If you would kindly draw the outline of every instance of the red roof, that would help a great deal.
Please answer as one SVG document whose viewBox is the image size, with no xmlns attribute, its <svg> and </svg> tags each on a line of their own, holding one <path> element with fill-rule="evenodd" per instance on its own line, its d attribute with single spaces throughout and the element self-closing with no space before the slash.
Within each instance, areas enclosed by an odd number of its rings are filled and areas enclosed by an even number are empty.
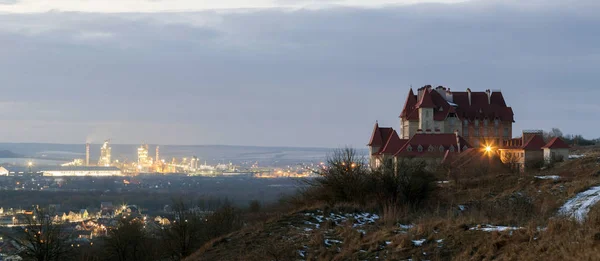
<svg viewBox="0 0 600 261">
<path fill-rule="evenodd" d="M 459 151 L 455 134 L 437 134 L 421 133 L 416 133 L 411 139 L 410 138 L 394 156 L 421 156 L 425 154 L 435 154 L 438 156 L 443 156 L 446 150 L 449 150 L 451 146 L 453 147 L 455 152 Z M 459 136 L 460 142 L 460 148 L 462 151 L 466 145 L 467 149 L 472 147 L 465 139 Z M 417 151 L 419 146 L 423 148 L 421 152 Z M 430 146 L 434 148 L 434 151 L 428 151 Z M 444 146 L 444 151 L 440 151 L 440 146 Z M 409 145 L 413 149 L 409 152 Z"/>
<path fill-rule="evenodd" d="M 419 102 L 415 107 L 418 108 L 435 108 L 437 107 L 434 103 L 431 97 L 431 91 L 430 89 L 426 89 L 421 97 L 420 101 Z"/>
<path fill-rule="evenodd" d="M 406 99 L 404 108 L 400 116 L 402 118 L 408 117 L 409 116 L 408 114 L 414 110 L 416 103 L 417 105 L 417 100 L 412 88 L 411 88 L 408 95 L 407 99 Z"/>
<path fill-rule="evenodd" d="M 401 147 L 405 145 L 408 140 L 404 139 L 400 139 L 396 131 L 393 131 L 389 138 L 384 147 L 379 153 L 380 154 L 386 154 L 393 155 L 399 151 Z"/>
<path fill-rule="evenodd" d="M 434 108 L 434 119 L 437 121 L 445 120 L 449 113 L 456 113 L 457 117 L 462 120 L 466 119 L 472 121 L 476 119 L 483 119 L 487 118 L 491 120 L 498 119 L 501 121 L 507 121 L 514 122 L 514 114 L 512 108 L 507 106 L 503 96 L 501 92 L 492 92 L 489 98 L 487 92 L 471 92 L 471 103 L 469 103 L 469 96 L 468 92 L 450 92 L 448 88 L 438 87 L 439 91 L 452 95 L 452 102 L 456 107 L 450 105 L 440 93 L 429 86 L 424 86 L 418 90 L 419 94 L 415 95 L 411 88 L 405 106 L 400 117 L 406 120 L 419 120 L 418 108 Z M 420 99 L 416 105 L 415 102 L 419 97 Z"/>
<path fill-rule="evenodd" d="M 382 148 L 388 140 L 394 130 L 391 128 L 385 128 L 379 127 L 378 123 L 376 123 L 373 131 L 371 139 L 368 145 L 369 146 Z"/>
<path fill-rule="evenodd" d="M 570 147 L 565 141 L 558 137 L 555 137 L 543 147 L 541 148 L 543 149 L 547 149 L 545 148 L 552 149 L 569 149 Z"/>
<path fill-rule="evenodd" d="M 545 147 L 545 143 L 542 136 L 540 135 L 534 135 L 528 140 L 522 148 L 524 150 L 530 150 L 528 151 L 535 150 L 541 150 L 544 145 Z"/>
</svg>

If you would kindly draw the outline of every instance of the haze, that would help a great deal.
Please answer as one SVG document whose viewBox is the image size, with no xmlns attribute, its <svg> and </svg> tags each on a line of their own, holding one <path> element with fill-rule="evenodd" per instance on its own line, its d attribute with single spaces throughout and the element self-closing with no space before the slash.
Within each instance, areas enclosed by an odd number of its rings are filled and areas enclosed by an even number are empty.
<svg viewBox="0 0 600 261">
<path fill-rule="evenodd" d="M 334 147 L 348 145 L 363 148 L 376 118 L 383 125 L 396 127 L 408 88 L 426 85 L 441 85 L 457 90 L 501 89 L 516 115 L 515 134 L 522 129 L 559 127 L 565 132 L 596 138 L 599 123 L 593 120 L 600 109 L 597 70 L 600 66 L 600 19 L 596 14 L 600 4 L 593 0 L 549 1 L 358 1 L 307 1 L 299 0 L 219 1 L 165 0 L 83 1 L 67 0 L 37 1 L 0 0 L 0 110 L 0 141 L 69 143 L 98 142 L 111 137 L 114 143 L 197 144 Z"/>
</svg>

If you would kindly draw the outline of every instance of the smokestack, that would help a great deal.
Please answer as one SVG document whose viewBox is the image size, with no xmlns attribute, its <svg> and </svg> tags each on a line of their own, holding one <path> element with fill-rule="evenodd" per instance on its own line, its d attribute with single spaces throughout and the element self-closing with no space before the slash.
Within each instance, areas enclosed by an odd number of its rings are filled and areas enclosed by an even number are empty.
<svg viewBox="0 0 600 261">
<path fill-rule="evenodd" d="M 85 162 L 86 166 L 89 166 L 90 158 L 90 143 L 86 143 L 86 160 Z"/>
<path fill-rule="evenodd" d="M 158 162 L 160 161 L 159 146 L 156 146 L 156 157 L 155 161 Z"/>
<path fill-rule="evenodd" d="M 487 89 L 486 92 L 488 99 L 488 104 L 491 104 L 491 95 L 492 93 L 490 89 Z"/>
<path fill-rule="evenodd" d="M 472 104 L 471 91 L 471 89 L 469 88 L 467 88 L 468 98 L 469 102 L 469 106 L 473 105 Z"/>
</svg>

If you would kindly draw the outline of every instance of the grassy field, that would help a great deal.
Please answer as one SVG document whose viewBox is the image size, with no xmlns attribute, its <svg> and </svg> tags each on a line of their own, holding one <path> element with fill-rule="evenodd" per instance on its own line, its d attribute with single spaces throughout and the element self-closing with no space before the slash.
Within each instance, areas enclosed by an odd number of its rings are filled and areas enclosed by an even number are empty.
<svg viewBox="0 0 600 261">
<path fill-rule="evenodd" d="M 438 182 L 431 196 L 417 206 L 389 205 L 382 209 L 375 204 L 329 203 L 315 201 L 290 203 L 272 210 L 264 209 L 262 216 L 239 231 L 212 241 L 186 260 L 600 260 L 600 207 L 592 207 L 587 219 L 581 223 L 558 215 L 559 208 L 569 199 L 591 187 L 600 183 L 600 154 L 593 148 L 578 153 L 585 153 L 586 157 L 557 164 L 553 168 L 522 173 L 503 172 L 473 173 L 444 182 Z M 437 178 L 444 179 L 443 174 Z"/>
</svg>

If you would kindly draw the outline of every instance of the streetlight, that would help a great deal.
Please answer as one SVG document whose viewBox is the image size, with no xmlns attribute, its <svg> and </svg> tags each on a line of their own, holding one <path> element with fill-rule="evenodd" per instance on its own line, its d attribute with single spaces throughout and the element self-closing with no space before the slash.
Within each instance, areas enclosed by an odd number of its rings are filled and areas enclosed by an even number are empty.
<svg viewBox="0 0 600 261">
<path fill-rule="evenodd" d="M 30 174 L 32 171 L 33 162 L 31 161 L 30 160 L 27 164 L 29 169 Z"/>
</svg>

